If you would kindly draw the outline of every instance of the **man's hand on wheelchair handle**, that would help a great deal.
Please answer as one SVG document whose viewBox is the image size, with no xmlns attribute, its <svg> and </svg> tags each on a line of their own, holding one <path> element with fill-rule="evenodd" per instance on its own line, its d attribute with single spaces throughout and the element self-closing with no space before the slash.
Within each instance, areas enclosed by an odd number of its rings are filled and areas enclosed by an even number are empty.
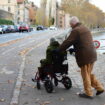
<svg viewBox="0 0 105 105">
<path fill-rule="evenodd" d="M 74 51 L 75 53 L 75 49 L 74 48 L 70 48 L 68 51 L 71 53 L 69 54 L 73 54 Z"/>
</svg>

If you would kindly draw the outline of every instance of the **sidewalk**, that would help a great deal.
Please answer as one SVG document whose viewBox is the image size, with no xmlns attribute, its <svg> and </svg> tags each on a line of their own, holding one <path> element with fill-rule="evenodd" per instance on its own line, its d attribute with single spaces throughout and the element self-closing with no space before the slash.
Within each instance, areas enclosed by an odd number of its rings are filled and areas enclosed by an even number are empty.
<svg viewBox="0 0 105 105">
<path fill-rule="evenodd" d="M 26 65 L 25 69 L 24 78 L 20 94 L 19 101 L 19 105 L 105 105 L 105 93 L 99 96 L 95 96 L 93 100 L 85 99 L 81 98 L 77 96 L 77 92 L 79 92 L 84 89 L 83 88 L 82 82 L 80 74 L 79 69 L 76 64 L 75 59 L 73 56 L 68 56 L 69 68 L 69 76 L 71 77 L 73 84 L 73 85 L 72 89 L 68 90 L 65 90 L 63 86 L 60 83 L 58 87 L 55 87 L 55 92 L 50 94 L 48 94 L 45 90 L 43 84 L 41 90 L 37 90 L 36 87 L 36 86 L 31 80 L 31 79 L 34 75 L 35 70 L 37 70 L 38 65 L 39 67 L 39 62 L 38 62 L 42 57 L 43 59 L 43 55 L 41 56 L 39 58 L 39 55 L 41 55 L 42 51 L 44 48 L 43 46 L 43 49 L 41 48 L 33 50 L 27 57 Z M 104 67 L 105 63 L 105 55 L 99 55 L 98 57 L 98 61 L 96 63 L 94 68 L 94 72 L 99 80 L 103 83 L 104 87 L 105 85 L 105 71 Z M 38 55 L 35 55 L 36 54 Z"/>
</svg>

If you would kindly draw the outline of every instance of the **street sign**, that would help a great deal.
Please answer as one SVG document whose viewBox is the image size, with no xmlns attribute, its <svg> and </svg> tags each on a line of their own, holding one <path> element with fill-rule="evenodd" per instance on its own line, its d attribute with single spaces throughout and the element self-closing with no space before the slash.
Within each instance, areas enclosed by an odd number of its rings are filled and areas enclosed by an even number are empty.
<svg viewBox="0 0 105 105">
<path fill-rule="evenodd" d="M 94 45 L 96 49 L 100 47 L 100 42 L 97 40 L 92 41 L 94 42 Z"/>
</svg>

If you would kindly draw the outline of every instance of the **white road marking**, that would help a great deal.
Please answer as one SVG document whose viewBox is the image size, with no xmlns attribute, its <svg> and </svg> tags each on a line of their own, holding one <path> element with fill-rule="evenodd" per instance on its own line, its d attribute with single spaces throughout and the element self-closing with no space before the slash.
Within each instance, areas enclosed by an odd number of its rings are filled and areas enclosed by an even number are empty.
<svg viewBox="0 0 105 105">
<path fill-rule="evenodd" d="M 15 48 L 12 48 L 2 53 L 1 55 L 4 55 L 8 53 L 17 48 L 17 47 L 13 47 Z M 26 43 L 28 44 L 23 44 L 19 46 L 18 47 L 21 47 L 19 48 L 26 46 L 26 45 L 34 42 L 36 40 L 31 40 L 33 41 Z"/>
<path fill-rule="evenodd" d="M 26 46 L 28 44 L 35 42 L 35 40 L 33 40 L 29 42 L 21 45 L 20 44 L 19 48 Z"/>
<path fill-rule="evenodd" d="M 15 49 L 17 47 L 13 47 L 15 48 L 12 48 L 2 53 L 1 55 L 4 55 Z"/>
<path fill-rule="evenodd" d="M 22 84 L 23 77 L 23 73 L 25 69 L 25 64 L 26 55 L 31 52 L 32 50 L 38 47 L 39 47 L 44 44 L 48 42 L 50 40 L 49 39 L 45 40 L 45 41 L 41 43 L 36 45 L 35 47 L 31 48 L 31 50 L 26 53 L 27 54 L 22 56 L 22 63 L 20 67 L 19 73 L 17 79 L 15 87 L 13 94 L 12 101 L 11 99 L 10 105 L 18 105 L 20 92 Z M 57 35 L 53 35 L 52 37 L 56 36 Z M 61 34 L 60 32 L 59 34 Z"/>
<path fill-rule="evenodd" d="M 19 97 L 20 92 L 23 78 L 22 75 L 23 77 L 23 73 L 25 69 L 25 62 L 26 56 L 29 52 L 38 47 L 39 47 L 47 42 L 48 40 L 45 41 L 37 45 L 33 48 L 25 55 L 22 56 L 22 64 L 21 64 L 18 76 L 16 84 L 13 95 L 10 105 L 18 105 Z"/>
<path fill-rule="evenodd" d="M 27 44 L 22 44 L 18 46 L 20 48 L 26 45 Z"/>
<path fill-rule="evenodd" d="M 22 78 L 25 67 L 25 59 L 26 59 L 24 55 L 22 58 L 22 63 L 20 67 L 20 69 L 18 75 L 16 84 L 13 95 L 10 105 L 18 105 L 18 99 L 20 92 L 21 87 L 23 78 Z"/>
<path fill-rule="evenodd" d="M 0 74 L 5 74 L 9 75 L 14 73 L 14 71 L 10 71 L 8 70 L 4 67 L 0 72 Z"/>
<path fill-rule="evenodd" d="M 12 48 L 6 51 L 1 54 L 3 56 L 8 53 L 17 48 L 17 47 L 13 47 L 15 48 Z M 28 44 L 35 42 L 35 40 L 33 40 L 29 42 L 21 45 L 19 46 L 18 47 L 20 48 L 26 46 Z M 56 34 L 58 32 L 55 32 L 51 34 Z M 51 37 L 57 36 L 55 35 Z M 31 37 L 30 39 L 32 39 Z M 48 34 L 49 34 L 49 33 L 48 32 Z"/>
</svg>

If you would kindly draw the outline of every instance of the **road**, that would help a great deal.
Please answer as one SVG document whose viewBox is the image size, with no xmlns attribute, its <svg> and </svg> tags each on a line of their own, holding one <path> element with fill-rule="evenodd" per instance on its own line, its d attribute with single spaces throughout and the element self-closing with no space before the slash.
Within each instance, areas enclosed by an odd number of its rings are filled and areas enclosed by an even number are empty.
<svg viewBox="0 0 105 105">
<path fill-rule="evenodd" d="M 11 103 L 11 99 L 13 96 L 13 91 L 16 85 L 17 78 L 19 74 L 19 71 L 21 71 L 22 67 L 21 67 L 24 62 L 24 65 L 23 65 L 25 69 L 27 68 L 26 65 L 28 64 L 25 64 L 28 59 L 27 58 L 26 54 L 30 53 L 30 51 L 36 49 L 37 47 L 37 50 L 33 56 L 36 61 L 36 62 L 33 66 L 31 65 L 34 70 L 36 64 L 39 63 L 39 60 L 46 55 L 45 54 L 46 47 L 48 43 L 50 38 L 57 35 L 61 34 L 63 31 L 64 30 L 60 30 L 58 31 L 48 31 L 32 32 L 28 34 L 26 33 L 16 33 L 5 35 L 0 37 L 3 37 L 1 38 L 7 37 L 7 38 L 9 42 L 5 43 L 4 43 L 5 41 L 0 44 L 0 99 L 5 99 L 5 100 L 4 104 L 2 101 L 2 105 L 9 105 L 10 101 Z M 36 52 L 39 51 L 38 49 L 41 45 L 41 52 Z M 23 55 L 25 59 L 23 62 Z M 30 67 L 29 71 L 31 69 Z M 18 35 L 19 37 L 16 36 Z M 10 36 L 8 35 L 12 35 Z M 20 37 L 21 35 L 21 39 Z M 15 36 L 17 37 L 14 37 Z M 11 38 L 12 37 L 12 40 Z"/>
<path fill-rule="evenodd" d="M 44 31 L 38 31 L 34 30 L 34 31 L 29 32 L 17 33 L 19 32 L 15 33 L 12 33 L 0 34 L 0 43 L 4 43 L 9 41 L 18 39 L 23 38 L 27 36 L 35 34 L 42 33 Z M 49 30 L 44 30 L 47 31 Z"/>
<path fill-rule="evenodd" d="M 77 97 L 76 93 L 81 90 L 79 86 L 78 88 L 78 83 L 77 83 L 73 86 L 77 85 L 77 87 L 75 87 L 70 90 L 65 90 L 63 86 L 60 84 L 57 89 L 57 87 L 55 87 L 55 92 L 51 94 L 46 93 L 42 83 L 42 88 L 39 92 L 36 88 L 36 84 L 31 81 L 32 76 L 33 78 L 37 69 L 37 68 L 40 64 L 40 59 L 46 58 L 45 57 L 45 52 L 47 47 L 49 43 L 49 39 L 52 37 L 56 36 L 61 35 L 66 31 L 62 30 L 59 30 L 55 31 L 47 30 L 48 31 L 44 31 L 36 32 L 36 31 L 29 33 L 20 33 L 7 34 L 0 37 L 7 37 L 7 40 L 4 40 L 0 45 L 0 105 L 48 105 L 46 104 L 52 105 L 89 105 L 87 104 L 94 105 L 104 105 L 105 101 L 104 101 L 103 97 L 96 98 L 94 101 L 84 100 Z M 73 69 L 74 65 L 75 64 L 71 64 L 72 68 L 72 71 L 75 69 L 76 71 L 78 68 L 74 68 Z M 75 74 L 77 73 L 77 70 L 76 72 L 76 73 L 71 72 Z M 73 57 L 73 59 L 74 63 L 75 61 Z M 13 36 L 17 35 L 16 36 L 16 37 Z M 74 75 L 70 76 L 73 77 L 73 76 Z M 85 102 L 85 104 L 82 103 Z"/>
</svg>

